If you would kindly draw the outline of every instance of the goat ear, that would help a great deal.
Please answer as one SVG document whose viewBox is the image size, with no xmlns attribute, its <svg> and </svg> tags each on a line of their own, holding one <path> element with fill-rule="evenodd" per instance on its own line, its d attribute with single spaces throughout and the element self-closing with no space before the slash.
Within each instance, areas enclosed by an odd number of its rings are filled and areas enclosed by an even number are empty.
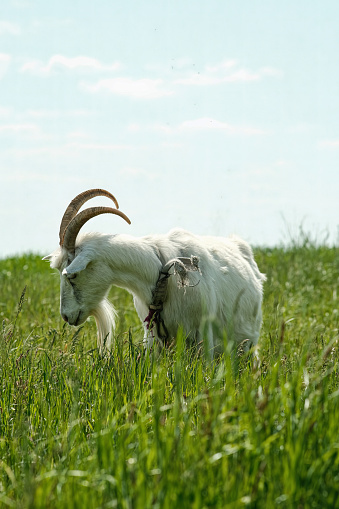
<svg viewBox="0 0 339 509">
<path fill-rule="evenodd" d="M 56 268 L 57 264 L 58 256 L 59 255 L 55 252 L 52 253 L 42 258 L 43 261 L 47 261 L 50 262 L 50 267 L 52 268 Z"/>
<path fill-rule="evenodd" d="M 89 263 L 91 261 L 89 257 L 84 255 L 81 252 L 70 264 L 69 266 L 64 269 L 62 273 L 66 275 L 69 275 L 78 273 L 85 269 Z"/>
</svg>

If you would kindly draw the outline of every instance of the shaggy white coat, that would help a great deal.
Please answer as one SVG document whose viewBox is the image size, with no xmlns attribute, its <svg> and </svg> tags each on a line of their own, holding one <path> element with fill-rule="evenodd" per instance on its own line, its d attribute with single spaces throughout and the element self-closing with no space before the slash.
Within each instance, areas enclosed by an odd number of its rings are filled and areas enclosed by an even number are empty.
<svg viewBox="0 0 339 509">
<path fill-rule="evenodd" d="M 149 331 L 144 321 L 148 314 L 153 292 L 163 263 L 177 257 L 198 256 L 200 272 L 189 272 L 191 287 L 178 288 L 176 276 L 172 275 L 168 281 L 168 291 L 162 314 L 170 338 L 176 338 L 179 326 L 194 341 L 206 340 L 210 351 L 219 350 L 223 341 L 223 330 L 227 331 L 227 337 L 238 344 L 246 340 L 247 347 L 257 344 L 262 320 L 261 311 L 264 275 L 260 273 L 250 247 L 246 242 L 235 236 L 227 238 L 195 235 L 180 229 L 175 229 L 166 234 L 136 238 L 126 235 L 110 235 L 94 233 L 78 235 L 74 260 L 69 258 L 69 253 L 61 247 L 48 257 L 52 268 L 59 269 L 61 280 L 60 303 L 61 316 L 72 325 L 81 325 L 90 314 L 95 317 L 98 330 L 98 346 L 100 351 L 111 346 L 116 312 L 106 297 L 112 285 L 126 289 L 132 294 L 136 310 L 145 330 L 145 344 L 150 347 L 157 338 L 156 327 Z"/>
</svg>

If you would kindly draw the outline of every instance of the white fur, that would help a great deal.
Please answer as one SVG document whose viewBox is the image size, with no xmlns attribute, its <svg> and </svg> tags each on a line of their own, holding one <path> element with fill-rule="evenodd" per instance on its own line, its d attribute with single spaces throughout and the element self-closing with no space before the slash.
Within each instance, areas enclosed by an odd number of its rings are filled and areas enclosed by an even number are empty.
<svg viewBox="0 0 339 509">
<path fill-rule="evenodd" d="M 260 273 L 249 245 L 237 237 L 222 238 L 218 237 L 198 236 L 180 229 L 174 229 L 167 234 L 136 238 L 126 235 L 107 235 L 95 233 L 79 235 L 76 245 L 75 255 L 71 260 L 68 252 L 60 248 L 47 257 L 51 263 L 51 267 L 59 269 L 61 278 L 60 313 L 72 325 L 81 325 L 90 314 L 95 317 L 98 328 L 98 346 L 101 352 L 106 339 L 106 347 L 111 348 L 115 311 L 106 298 L 111 285 L 127 289 L 133 296 L 135 307 L 142 323 L 148 314 L 153 292 L 163 263 L 177 257 L 189 257 L 193 255 L 198 257 L 200 272 L 188 273 L 192 287 L 178 288 L 176 276 L 172 274 L 168 281 L 168 291 L 162 314 L 170 338 L 175 338 L 180 325 L 188 336 L 195 341 L 206 340 L 210 350 L 219 349 L 222 344 L 223 329 L 227 331 L 227 337 L 238 344 L 248 339 L 247 346 L 256 345 L 258 341 L 262 318 L 261 310 L 264 275 Z M 150 347 L 157 338 L 155 326 L 150 332 L 144 323 L 146 345 Z"/>
</svg>

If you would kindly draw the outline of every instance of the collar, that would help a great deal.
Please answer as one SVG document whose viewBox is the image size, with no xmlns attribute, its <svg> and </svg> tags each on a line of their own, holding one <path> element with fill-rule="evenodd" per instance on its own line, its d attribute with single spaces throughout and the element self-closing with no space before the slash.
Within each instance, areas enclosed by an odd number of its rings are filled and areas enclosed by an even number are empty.
<svg viewBox="0 0 339 509">
<path fill-rule="evenodd" d="M 190 258 L 186 257 L 180 257 L 172 259 L 163 266 L 159 274 L 158 280 L 152 293 L 152 300 L 149 306 L 149 312 L 144 321 L 148 330 L 149 330 L 153 336 L 153 327 L 156 326 L 157 332 L 157 337 L 166 345 L 169 338 L 168 331 L 161 315 L 164 303 L 166 300 L 167 294 L 168 280 L 171 275 L 179 275 L 178 284 L 179 289 L 197 285 L 190 285 L 188 276 L 188 272 L 197 271 L 201 273 L 198 265 L 199 263 L 199 258 L 192 255 Z M 174 272 L 170 273 L 171 268 L 174 268 Z"/>
</svg>

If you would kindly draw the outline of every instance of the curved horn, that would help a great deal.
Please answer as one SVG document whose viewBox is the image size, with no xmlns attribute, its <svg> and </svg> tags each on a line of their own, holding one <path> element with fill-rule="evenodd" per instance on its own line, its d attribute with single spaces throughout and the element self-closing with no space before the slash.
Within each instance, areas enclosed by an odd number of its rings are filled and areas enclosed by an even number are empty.
<svg viewBox="0 0 339 509">
<path fill-rule="evenodd" d="M 106 213 L 111 213 L 122 217 L 129 225 L 131 222 L 127 216 L 119 210 L 109 207 L 91 207 L 93 208 L 88 208 L 82 211 L 73 218 L 70 222 L 66 228 L 61 244 L 65 249 L 69 251 L 74 253 L 75 249 L 75 244 L 76 238 L 80 230 L 85 223 L 90 219 L 98 215 Z"/>
<path fill-rule="evenodd" d="M 76 215 L 79 210 L 83 204 L 92 198 L 98 196 L 105 196 L 111 199 L 115 203 L 117 210 L 119 207 L 118 203 L 116 199 L 112 194 L 105 190 L 101 189 L 92 189 L 83 192 L 75 197 L 70 203 L 66 209 L 61 222 L 59 234 L 60 245 L 62 246 L 66 228 L 70 222 Z"/>
</svg>

